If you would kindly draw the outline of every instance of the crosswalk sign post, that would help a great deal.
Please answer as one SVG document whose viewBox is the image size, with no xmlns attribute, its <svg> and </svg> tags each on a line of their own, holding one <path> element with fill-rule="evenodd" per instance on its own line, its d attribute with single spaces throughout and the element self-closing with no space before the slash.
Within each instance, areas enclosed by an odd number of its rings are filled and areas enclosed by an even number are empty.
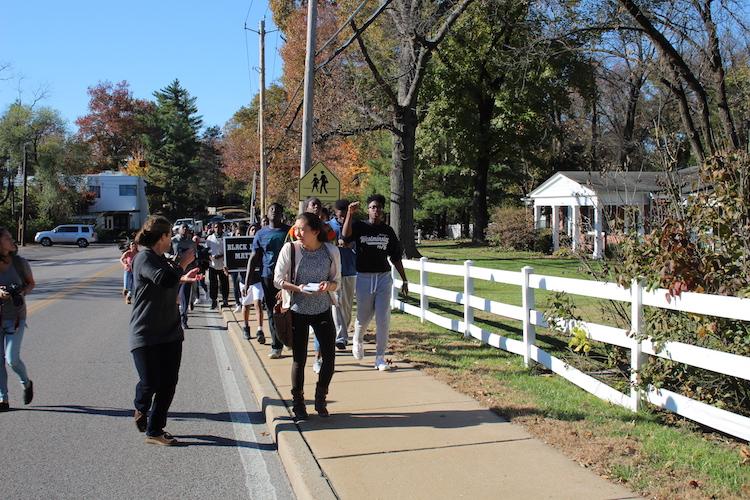
<svg viewBox="0 0 750 500">
<path fill-rule="evenodd" d="M 333 203 L 340 198 L 340 180 L 322 163 L 318 163 L 313 167 L 299 180 L 299 201 L 303 201 L 309 197 L 315 197 L 321 200 L 322 203 Z"/>
</svg>

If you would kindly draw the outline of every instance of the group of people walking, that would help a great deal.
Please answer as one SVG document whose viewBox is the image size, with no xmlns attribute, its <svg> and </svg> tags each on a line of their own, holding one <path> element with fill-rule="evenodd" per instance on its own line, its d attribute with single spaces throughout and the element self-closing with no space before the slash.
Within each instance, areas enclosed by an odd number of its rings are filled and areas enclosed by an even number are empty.
<svg viewBox="0 0 750 500">
<path fill-rule="evenodd" d="M 355 219 L 359 203 L 340 200 L 334 205 L 332 218 L 317 198 L 307 199 L 304 213 L 299 214 L 291 227 L 283 223 L 283 207 L 275 202 L 267 210 L 267 224 L 249 228 L 254 243 L 245 274 L 234 278 L 236 304 L 254 303 L 260 323 L 256 338 L 261 345 L 267 342 L 262 327 L 262 302 L 270 336 L 270 359 L 280 359 L 284 347 L 272 318 L 277 299 L 291 312 L 293 326 L 291 388 L 294 418 L 298 421 L 308 418 L 303 390 L 310 331 L 315 335 L 315 353 L 314 371 L 319 374 L 315 390 L 314 409 L 321 417 L 328 417 L 327 396 L 335 368 L 336 349 L 345 351 L 349 343 L 348 333 L 355 295 L 357 306 L 351 354 L 358 360 L 365 357 L 363 336 L 370 322 L 375 319 L 376 349 L 373 367 L 381 372 L 391 369 L 385 357 L 388 341 L 392 287 L 391 262 L 403 280 L 402 294 L 408 293 L 408 281 L 401 262 L 402 247 L 393 229 L 384 220 L 385 197 L 374 194 L 367 199 L 367 219 Z M 186 322 L 182 315 L 186 301 L 181 298 L 179 307 L 175 306 L 181 289 L 190 288 L 202 279 L 196 260 L 197 249 L 190 245 L 174 248 L 168 220 L 158 216 L 149 218 L 135 239 L 142 250 L 134 255 L 131 262 L 133 311 L 130 324 L 132 353 L 139 376 L 135 400 L 135 418 L 138 429 L 145 432 L 149 443 L 170 445 L 177 441 L 164 430 L 167 410 L 175 391 Z M 228 275 L 223 264 L 223 229 L 220 223 L 206 241 L 212 263 L 210 267 L 212 308 L 216 307 L 217 288 L 221 286 L 224 305 L 228 305 Z M 251 340 L 247 306 L 245 312 L 245 338 Z M 172 259 L 165 256 L 170 249 L 174 252 Z"/>
</svg>

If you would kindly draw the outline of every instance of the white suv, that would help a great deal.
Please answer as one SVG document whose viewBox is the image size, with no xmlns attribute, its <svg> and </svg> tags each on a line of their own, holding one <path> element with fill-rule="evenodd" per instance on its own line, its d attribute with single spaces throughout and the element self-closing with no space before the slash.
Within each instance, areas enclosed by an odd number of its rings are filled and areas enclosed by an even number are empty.
<svg viewBox="0 0 750 500">
<path fill-rule="evenodd" d="M 68 224 L 59 226 L 50 231 L 43 231 L 36 233 L 34 241 L 44 246 L 50 246 L 53 244 L 76 244 L 82 248 L 87 247 L 89 243 L 97 241 L 97 236 L 93 226 L 87 225 Z"/>
</svg>

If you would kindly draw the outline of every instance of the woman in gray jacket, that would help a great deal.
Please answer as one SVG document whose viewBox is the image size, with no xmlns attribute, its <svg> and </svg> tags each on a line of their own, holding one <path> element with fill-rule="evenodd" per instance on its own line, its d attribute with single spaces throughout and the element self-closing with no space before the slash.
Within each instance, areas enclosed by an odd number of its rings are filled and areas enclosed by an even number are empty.
<svg viewBox="0 0 750 500">
<path fill-rule="evenodd" d="M 136 386 L 134 403 L 135 409 L 134 417 L 138 431 L 146 433 L 146 443 L 162 445 L 176 445 L 178 440 L 164 430 L 168 411 L 175 393 L 180 365 L 184 335 L 177 303 L 177 296 L 180 284 L 196 282 L 200 269 L 186 270 L 195 258 L 193 250 L 184 251 L 176 262 L 165 258 L 164 254 L 171 246 L 171 224 L 166 218 L 159 216 L 150 216 L 135 237 L 136 243 L 146 249 L 137 254 L 133 262 L 134 296 L 130 325 L 130 347 L 139 380 Z"/>
<path fill-rule="evenodd" d="M 328 416 L 326 401 L 329 385 L 334 372 L 335 358 L 335 331 L 331 307 L 336 301 L 335 293 L 341 281 L 340 256 L 338 249 L 327 241 L 327 236 L 321 219 L 311 212 L 298 215 L 294 228 L 297 241 L 286 243 L 280 252 L 274 274 L 274 285 L 281 290 L 285 308 L 291 308 L 294 328 L 293 346 L 292 382 L 293 412 L 297 421 L 307 419 L 303 390 L 304 382 L 304 370 L 307 357 L 309 329 L 311 326 L 321 347 L 322 363 L 315 394 L 315 409 L 321 417 Z"/>
</svg>

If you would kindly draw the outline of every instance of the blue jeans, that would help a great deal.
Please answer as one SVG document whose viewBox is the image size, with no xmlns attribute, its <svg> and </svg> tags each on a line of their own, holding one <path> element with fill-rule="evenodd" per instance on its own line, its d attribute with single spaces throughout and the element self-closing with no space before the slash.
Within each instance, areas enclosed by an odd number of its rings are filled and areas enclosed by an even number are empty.
<svg viewBox="0 0 750 500">
<path fill-rule="evenodd" d="M 15 320 L 3 320 L 0 329 L 0 347 L 2 347 L 0 362 L 0 400 L 8 400 L 8 383 L 6 365 L 10 366 L 17 375 L 24 386 L 28 384 L 29 380 L 26 368 L 20 357 L 20 349 L 26 325 L 24 320 L 20 321 L 18 327 L 15 326 Z"/>
<path fill-rule="evenodd" d="M 132 271 L 124 271 L 123 278 L 123 288 L 129 292 L 132 292 L 133 286 L 133 276 Z"/>
</svg>

